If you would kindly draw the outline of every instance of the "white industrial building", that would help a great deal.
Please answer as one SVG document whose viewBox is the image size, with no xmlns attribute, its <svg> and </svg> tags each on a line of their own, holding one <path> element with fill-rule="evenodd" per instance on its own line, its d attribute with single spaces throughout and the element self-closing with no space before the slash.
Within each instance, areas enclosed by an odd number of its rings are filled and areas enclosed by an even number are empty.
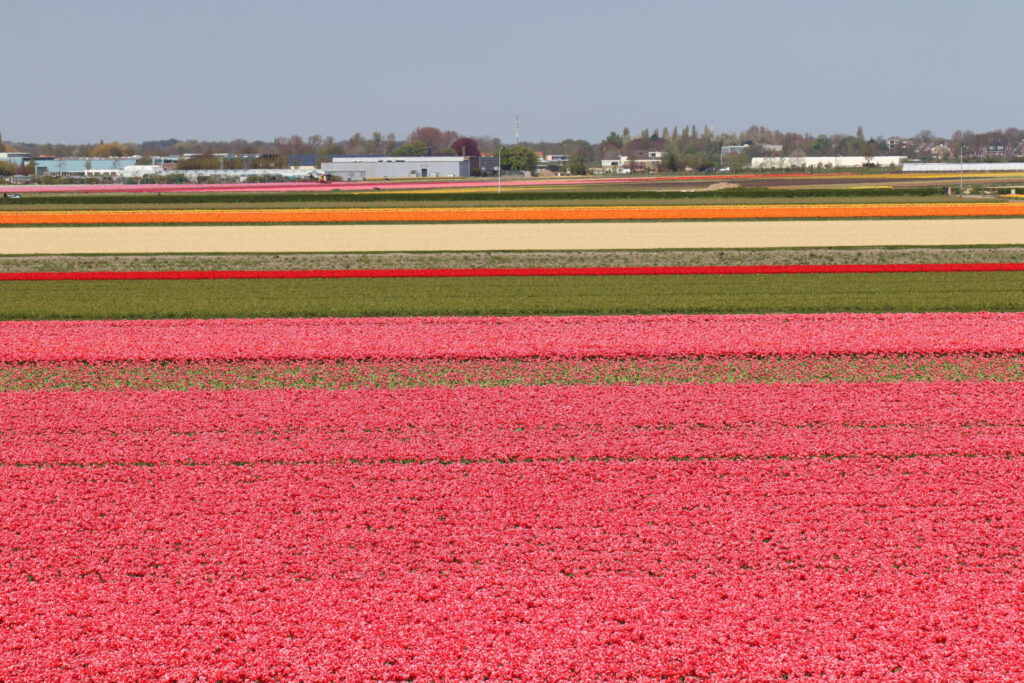
<svg viewBox="0 0 1024 683">
<path fill-rule="evenodd" d="M 1014 162 L 996 162 L 992 163 L 976 162 L 963 163 L 951 162 L 949 163 L 907 163 L 903 165 L 903 172 L 916 173 L 936 172 L 941 173 L 958 173 L 962 171 L 967 173 L 978 172 L 1019 172 L 1024 171 L 1024 163 Z"/>
<path fill-rule="evenodd" d="M 751 169 L 769 169 L 818 168 L 858 168 L 868 166 L 899 166 L 906 157 L 902 156 L 800 156 L 798 157 L 755 157 L 751 159 Z"/>
<path fill-rule="evenodd" d="M 345 156 L 333 158 L 331 162 L 326 162 L 321 165 L 321 170 L 325 175 L 347 181 L 368 179 L 468 177 L 471 173 L 471 161 L 469 157 L 451 156 Z"/>
</svg>

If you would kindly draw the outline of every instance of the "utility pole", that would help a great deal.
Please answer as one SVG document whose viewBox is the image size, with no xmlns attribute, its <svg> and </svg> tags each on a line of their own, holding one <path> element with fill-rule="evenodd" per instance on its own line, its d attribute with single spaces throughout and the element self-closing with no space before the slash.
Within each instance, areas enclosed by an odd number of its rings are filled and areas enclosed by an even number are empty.
<svg viewBox="0 0 1024 683">
<path fill-rule="evenodd" d="M 498 193 L 501 194 L 501 145 L 499 141 L 498 150 L 498 167 L 497 172 L 498 184 L 497 182 L 498 188 Z"/>
<path fill-rule="evenodd" d="M 516 144 L 518 147 L 520 138 L 519 133 L 520 126 L 518 114 L 516 114 L 515 121 L 515 138 Z"/>
</svg>

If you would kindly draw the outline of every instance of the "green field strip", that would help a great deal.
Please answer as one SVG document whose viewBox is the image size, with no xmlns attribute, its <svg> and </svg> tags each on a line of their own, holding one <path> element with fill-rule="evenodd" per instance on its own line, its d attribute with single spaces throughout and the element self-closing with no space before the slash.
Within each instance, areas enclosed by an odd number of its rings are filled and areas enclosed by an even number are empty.
<svg viewBox="0 0 1024 683">
<path fill-rule="evenodd" d="M 803 274 L 799 275 L 703 275 L 446 278 L 402 278 L 233 280 L 0 282 L 0 319 L 94 319 L 413 316 L 702 313 L 992 311 L 1024 311 L 1024 272 L 966 272 L 954 273 Z"/>
</svg>

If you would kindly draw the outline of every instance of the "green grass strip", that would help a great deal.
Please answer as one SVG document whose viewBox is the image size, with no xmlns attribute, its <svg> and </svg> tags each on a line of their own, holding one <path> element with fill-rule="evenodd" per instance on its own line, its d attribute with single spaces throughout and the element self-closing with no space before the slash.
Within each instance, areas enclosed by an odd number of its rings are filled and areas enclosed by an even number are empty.
<svg viewBox="0 0 1024 683">
<path fill-rule="evenodd" d="M 661 276 L 619 276 L 366 279 L 163 281 L 0 282 L 0 319 L 72 319 L 318 317 L 478 315 L 827 312 L 1024 311 L 1024 272 L 965 273 L 941 273 Z"/>
</svg>

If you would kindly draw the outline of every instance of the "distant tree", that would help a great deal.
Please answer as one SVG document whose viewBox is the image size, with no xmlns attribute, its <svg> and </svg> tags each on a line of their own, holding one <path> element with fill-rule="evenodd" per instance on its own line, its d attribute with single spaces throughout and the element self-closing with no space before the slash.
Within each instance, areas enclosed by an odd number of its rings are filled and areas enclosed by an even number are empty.
<svg viewBox="0 0 1024 683">
<path fill-rule="evenodd" d="M 515 146 L 503 146 L 501 149 L 501 168 L 509 170 L 534 170 L 537 165 L 537 157 L 535 152 L 526 146 L 520 145 Z"/>
<path fill-rule="evenodd" d="M 832 148 L 832 143 L 830 138 L 825 135 L 818 135 L 811 145 L 811 156 L 824 156 L 828 155 Z"/>
<path fill-rule="evenodd" d="M 874 158 L 877 154 L 878 147 L 874 141 L 870 140 L 863 145 L 862 153 L 866 158 L 866 164 L 872 164 Z"/>
<path fill-rule="evenodd" d="M 0 161 L 0 176 L 10 176 L 15 174 L 17 169 L 14 164 L 4 161 Z"/>
<path fill-rule="evenodd" d="M 90 150 L 90 156 L 97 157 L 119 157 L 128 156 L 133 153 L 133 146 L 117 142 L 105 143 L 101 142 Z"/>
<path fill-rule="evenodd" d="M 602 144 L 609 145 L 613 145 L 620 148 L 624 145 L 624 140 L 622 136 L 616 132 L 612 131 L 606 137 L 602 142 Z"/>
<path fill-rule="evenodd" d="M 374 131 L 371 136 L 371 150 L 374 155 L 384 155 L 385 149 L 384 137 L 382 133 L 378 131 Z"/>
<path fill-rule="evenodd" d="M 836 146 L 836 151 L 839 156 L 855 156 L 862 155 L 865 142 L 860 138 L 848 136 L 842 139 Z"/>
<path fill-rule="evenodd" d="M 587 175 L 587 158 L 585 153 L 579 152 L 570 157 L 568 164 L 568 170 L 570 174 L 577 175 Z"/>
<path fill-rule="evenodd" d="M 277 155 L 284 156 L 312 153 L 315 150 L 300 136 L 295 134 L 289 137 L 279 137 L 274 139 L 274 151 Z"/>
<path fill-rule="evenodd" d="M 415 141 L 400 146 L 394 149 L 392 153 L 393 156 L 427 156 L 430 152 L 428 145 L 422 141 Z"/>
<path fill-rule="evenodd" d="M 667 170 L 674 172 L 682 169 L 679 158 L 673 150 L 669 149 L 663 152 L 662 161 L 662 167 Z"/>
<path fill-rule="evenodd" d="M 448 130 L 443 131 L 435 127 L 427 127 L 416 128 L 408 137 L 407 143 L 422 142 L 433 150 L 439 150 L 450 147 L 460 136 L 456 131 Z"/>
<path fill-rule="evenodd" d="M 858 126 L 856 130 L 856 132 L 855 136 L 858 140 L 863 141 L 865 140 L 864 132 L 863 130 L 863 126 Z"/>
<path fill-rule="evenodd" d="M 477 142 L 472 138 L 464 137 L 456 140 L 451 144 L 452 149 L 456 152 L 457 155 L 468 157 L 480 157 L 480 151 Z"/>
</svg>

